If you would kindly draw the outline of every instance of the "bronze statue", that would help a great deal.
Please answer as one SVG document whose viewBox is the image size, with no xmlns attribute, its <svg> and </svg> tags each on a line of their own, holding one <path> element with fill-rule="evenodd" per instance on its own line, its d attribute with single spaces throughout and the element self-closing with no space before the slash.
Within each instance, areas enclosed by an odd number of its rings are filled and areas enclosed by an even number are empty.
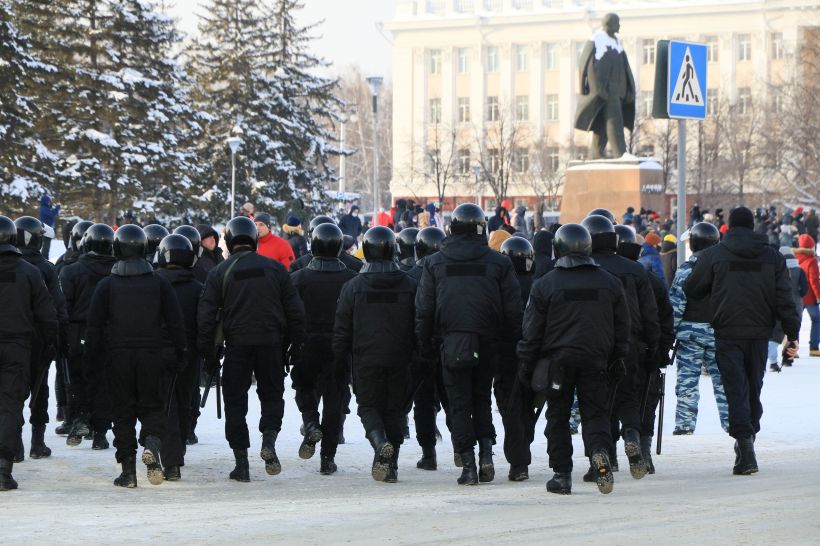
<svg viewBox="0 0 820 546">
<path fill-rule="evenodd" d="M 576 114 L 575 129 L 593 132 L 592 144 L 590 158 L 595 159 L 604 157 L 608 141 L 612 155 L 619 158 L 626 152 L 625 127 L 633 131 L 635 116 L 635 84 L 626 54 L 616 34 L 620 30 L 619 17 L 612 12 L 603 17 L 602 25 L 603 29 L 596 32 L 585 45 L 579 60 L 581 91 Z"/>
</svg>

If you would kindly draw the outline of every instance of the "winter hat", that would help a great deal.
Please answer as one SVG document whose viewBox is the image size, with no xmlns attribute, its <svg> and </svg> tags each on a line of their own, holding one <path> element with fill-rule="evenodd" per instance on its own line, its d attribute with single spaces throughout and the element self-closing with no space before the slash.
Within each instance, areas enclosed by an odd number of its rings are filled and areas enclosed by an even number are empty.
<svg viewBox="0 0 820 546">
<path fill-rule="evenodd" d="M 645 242 L 653 247 L 658 246 L 661 242 L 661 238 L 657 233 L 653 232 L 649 232 L 645 237 Z"/>
<path fill-rule="evenodd" d="M 730 228 L 742 227 L 750 229 L 754 229 L 754 216 L 751 210 L 745 207 L 738 207 L 731 210 L 729 216 L 729 223 Z"/>
<path fill-rule="evenodd" d="M 214 237 L 218 245 L 220 237 L 219 233 L 211 226 L 206 224 L 200 224 L 196 226 L 196 228 L 200 235 L 200 238 L 204 240 L 209 237 Z"/>
<path fill-rule="evenodd" d="M 356 211 L 359 211 L 360 209 L 361 208 L 357 205 L 353 205 L 350 210 L 350 212 L 351 214 Z"/>
<path fill-rule="evenodd" d="M 260 222 L 264 224 L 269 228 L 267 229 L 271 229 L 272 219 L 270 215 L 266 213 L 261 213 L 254 217 L 254 222 Z"/>
<path fill-rule="evenodd" d="M 677 240 L 675 236 L 671 234 L 667 234 L 663 239 L 664 243 L 665 242 L 677 243 Z"/>
<path fill-rule="evenodd" d="M 491 233 L 488 244 L 489 247 L 496 251 L 500 252 L 501 247 L 504 241 L 512 236 L 508 231 L 500 229 Z"/>
<path fill-rule="evenodd" d="M 664 239 L 661 245 L 661 252 L 666 253 L 673 251 L 676 249 L 676 242 L 665 239 Z"/>
<path fill-rule="evenodd" d="M 296 227 L 301 225 L 301 221 L 298 217 L 294 215 L 290 215 L 287 219 L 287 225 L 291 227 Z"/>
</svg>

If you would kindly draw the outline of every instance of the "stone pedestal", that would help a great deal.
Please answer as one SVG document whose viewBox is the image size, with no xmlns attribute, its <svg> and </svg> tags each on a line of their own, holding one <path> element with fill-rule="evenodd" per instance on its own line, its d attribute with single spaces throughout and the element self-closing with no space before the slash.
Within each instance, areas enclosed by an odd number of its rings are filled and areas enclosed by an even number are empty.
<svg viewBox="0 0 820 546">
<path fill-rule="evenodd" d="M 641 208 L 662 211 L 666 208 L 664 193 L 662 167 L 654 158 L 640 158 L 625 155 L 622 159 L 609 159 L 571 162 L 566 172 L 561 203 L 560 223 L 564 224 L 569 223 L 580 223 L 593 208 L 605 208 L 611 211 L 619 222 L 622 214 L 631 206 L 637 211 Z"/>
</svg>

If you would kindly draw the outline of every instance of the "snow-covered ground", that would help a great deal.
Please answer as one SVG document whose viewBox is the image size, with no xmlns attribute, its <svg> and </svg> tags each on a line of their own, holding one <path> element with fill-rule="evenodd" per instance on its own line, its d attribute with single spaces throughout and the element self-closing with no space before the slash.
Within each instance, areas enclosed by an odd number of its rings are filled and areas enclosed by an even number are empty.
<svg viewBox="0 0 820 546">
<path fill-rule="evenodd" d="M 496 448 L 496 482 L 469 488 L 457 486 L 450 442 L 439 445 L 439 471 L 427 472 L 414 468 L 421 452 L 414 439 L 407 441 L 400 457 L 399 484 L 375 483 L 370 477 L 371 451 L 354 410 L 346 425 L 347 444 L 339 447 L 337 475 L 327 477 L 318 474 L 318 454 L 308 462 L 298 458 L 300 416 L 288 387 L 285 423 L 276 447 L 284 470 L 278 477 L 268 477 L 258 456 L 261 435 L 252 433 L 251 484 L 241 484 L 226 479 L 234 461 L 223 435 L 222 422 L 216 420 L 213 395 L 198 426 L 199 445 L 190 447 L 182 481 L 151 487 L 140 464 L 137 490 L 116 489 L 111 482 L 119 472 L 112 451 L 92 452 L 89 441 L 70 449 L 49 424 L 47 442 L 54 451 L 52 458 L 15 464 L 14 475 L 20 483 L 19 491 L 0 494 L 3 544 L 50 543 L 260 543 L 317 544 L 492 543 L 713 544 L 756 543 L 820 544 L 820 479 L 813 470 L 820 453 L 820 429 L 816 417 L 820 412 L 820 358 L 809 358 L 805 344 L 794 367 L 779 374 L 768 373 L 765 380 L 763 429 L 756 444 L 760 473 L 750 477 L 732 477 L 733 441 L 720 429 L 709 377 L 702 377 L 700 416 L 695 436 L 674 437 L 674 367 L 668 370 L 663 455 L 654 457 L 657 474 L 636 482 L 625 472 L 616 473 L 615 491 L 609 496 L 600 495 L 594 485 L 580 481 L 586 467 L 580 435 L 573 438 L 576 451 L 573 495 L 566 497 L 547 494 L 544 483 L 552 474 L 547 465 L 545 438 L 539 433 L 532 447 L 534 458 L 529 482 L 510 483 L 500 443 Z M 251 390 L 250 429 L 255 430 L 259 414 L 258 402 Z M 495 422 L 500 437 L 504 430 L 496 411 Z M 24 438 L 28 449 L 29 428 L 26 424 Z M 438 427 L 447 430 L 440 413 Z M 802 331 L 807 340 L 807 316 Z"/>
</svg>

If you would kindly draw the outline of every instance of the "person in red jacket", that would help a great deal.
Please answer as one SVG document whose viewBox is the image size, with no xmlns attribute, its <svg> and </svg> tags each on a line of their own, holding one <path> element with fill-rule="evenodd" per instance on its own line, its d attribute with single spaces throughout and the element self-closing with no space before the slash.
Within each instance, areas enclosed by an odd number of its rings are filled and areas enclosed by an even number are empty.
<svg viewBox="0 0 820 546">
<path fill-rule="evenodd" d="M 803 234 L 798 237 L 799 248 L 794 250 L 795 255 L 808 280 L 809 289 L 803 299 L 803 304 L 811 319 L 810 342 L 810 356 L 820 356 L 820 306 L 818 302 L 820 298 L 820 268 L 815 253 L 815 241 L 809 234 Z"/>
<path fill-rule="evenodd" d="M 266 213 L 262 213 L 257 215 L 254 219 L 259 236 L 257 249 L 257 253 L 280 262 L 289 271 L 290 267 L 295 258 L 292 248 L 287 241 L 275 235 L 271 231 L 272 217 Z"/>
</svg>

